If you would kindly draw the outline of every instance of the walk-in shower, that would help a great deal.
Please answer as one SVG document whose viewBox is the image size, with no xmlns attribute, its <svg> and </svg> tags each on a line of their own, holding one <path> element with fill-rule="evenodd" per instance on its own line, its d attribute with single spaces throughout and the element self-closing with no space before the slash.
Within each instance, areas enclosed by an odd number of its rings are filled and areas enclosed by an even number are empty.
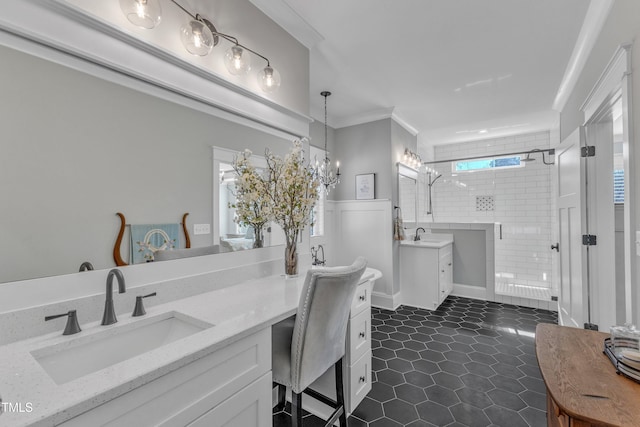
<svg viewBox="0 0 640 427">
<path fill-rule="evenodd" d="M 494 253 L 488 255 L 495 267 L 495 281 L 487 286 L 487 295 L 496 294 L 496 301 L 520 303 L 521 299 L 551 301 L 551 296 L 556 294 L 552 280 L 552 252 L 550 248 L 554 229 L 556 225 L 551 187 L 552 167 L 555 157 L 555 149 L 549 148 L 550 140 L 549 131 L 513 137 L 438 146 L 434 147 L 435 161 L 423 163 L 427 169 L 423 183 L 423 202 L 419 222 L 428 223 L 494 224 Z M 512 151 L 515 145 L 521 151 Z"/>
</svg>

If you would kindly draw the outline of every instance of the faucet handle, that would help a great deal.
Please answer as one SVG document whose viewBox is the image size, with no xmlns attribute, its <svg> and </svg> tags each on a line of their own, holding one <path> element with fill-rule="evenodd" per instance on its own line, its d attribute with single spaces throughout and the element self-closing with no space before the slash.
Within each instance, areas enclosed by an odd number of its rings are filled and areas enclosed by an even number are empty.
<svg viewBox="0 0 640 427">
<path fill-rule="evenodd" d="M 68 313 L 55 315 L 46 316 L 44 321 L 47 321 L 61 317 L 68 316 L 67 322 L 64 330 L 62 335 L 70 335 L 75 334 L 81 331 L 77 318 L 76 310 L 70 310 Z"/>
<path fill-rule="evenodd" d="M 146 312 L 143 305 L 143 298 L 145 298 L 158 295 L 156 291 L 152 293 L 147 295 L 141 296 L 137 296 L 134 310 L 132 314 L 132 317 L 136 317 L 141 316 L 146 314 Z"/>
</svg>

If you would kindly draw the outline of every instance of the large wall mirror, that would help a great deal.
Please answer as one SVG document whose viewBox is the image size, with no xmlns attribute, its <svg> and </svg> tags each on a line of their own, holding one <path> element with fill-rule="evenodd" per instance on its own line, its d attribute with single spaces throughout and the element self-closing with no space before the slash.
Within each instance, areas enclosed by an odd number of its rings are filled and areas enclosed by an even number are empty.
<svg viewBox="0 0 640 427">
<path fill-rule="evenodd" d="M 0 171 L 0 237 L 0 283 L 78 272 L 83 261 L 90 261 L 97 270 L 115 267 L 112 250 L 120 224 L 115 212 L 122 212 L 131 224 L 157 224 L 180 222 L 183 213 L 188 212 L 187 224 L 191 233 L 191 246 L 195 248 L 214 244 L 214 233 L 221 211 L 213 208 L 219 189 L 219 171 L 212 171 L 212 146 L 223 146 L 230 153 L 248 149 L 261 154 L 267 146 L 276 153 L 283 154 L 289 149 L 293 137 L 258 124 L 224 119 L 209 111 L 212 107 L 180 101 L 172 102 L 150 94 L 160 89 L 91 64 L 98 71 L 93 74 L 78 70 L 83 68 L 75 63 L 46 59 L 0 44 Z M 211 224 L 212 233 L 193 235 L 194 224 Z M 272 233 L 270 244 L 277 244 L 278 240 Z M 122 257 L 127 260 L 127 250 L 123 249 Z"/>
</svg>

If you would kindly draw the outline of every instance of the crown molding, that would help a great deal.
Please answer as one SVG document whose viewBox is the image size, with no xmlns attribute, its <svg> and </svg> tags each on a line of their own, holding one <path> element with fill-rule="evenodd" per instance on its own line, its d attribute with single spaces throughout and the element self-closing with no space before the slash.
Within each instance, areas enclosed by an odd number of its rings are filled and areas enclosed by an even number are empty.
<svg viewBox="0 0 640 427">
<path fill-rule="evenodd" d="M 255 6 L 271 19 L 279 25 L 306 47 L 310 50 L 318 43 L 324 40 L 323 36 L 305 20 L 284 0 L 248 0 Z"/>
<path fill-rule="evenodd" d="M 396 123 L 402 127 L 413 136 L 416 137 L 419 133 L 419 131 L 408 123 L 407 121 L 400 117 L 397 113 L 393 112 L 391 116 L 391 117 Z"/>
<path fill-rule="evenodd" d="M 370 111 L 349 116 L 336 119 L 337 120 L 332 121 L 335 125 L 335 129 L 347 127 L 376 121 L 390 118 L 413 136 L 418 136 L 419 131 L 411 125 L 398 114 L 395 111 L 395 107 L 390 107 Z"/>
<path fill-rule="evenodd" d="M 630 42 L 619 46 L 612 58 L 581 106 L 580 110 L 584 112 L 585 118 L 588 122 L 605 101 L 605 100 L 613 95 L 615 91 L 619 89 L 624 78 L 632 72 L 631 55 L 630 53 L 632 45 Z"/>
<path fill-rule="evenodd" d="M 614 2 L 614 0 L 592 0 L 588 8 L 584 21 L 562 80 L 551 108 L 559 112 L 563 110 L 582 72 L 590 54 L 594 46 L 607 19 Z"/>
</svg>

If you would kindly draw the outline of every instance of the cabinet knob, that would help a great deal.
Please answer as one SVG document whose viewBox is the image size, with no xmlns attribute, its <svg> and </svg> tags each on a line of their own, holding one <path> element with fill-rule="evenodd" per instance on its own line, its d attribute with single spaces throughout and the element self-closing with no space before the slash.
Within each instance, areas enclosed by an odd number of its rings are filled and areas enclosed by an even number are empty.
<svg viewBox="0 0 640 427">
<path fill-rule="evenodd" d="M 445 271 L 446 270 L 442 269 L 441 272 L 444 273 Z"/>
<path fill-rule="evenodd" d="M 360 382 L 364 382 L 366 381 L 366 377 L 364 376 L 360 376 L 359 380 Z"/>
<path fill-rule="evenodd" d="M 360 332 L 359 335 L 360 338 L 364 338 L 365 336 L 365 332 Z"/>
<path fill-rule="evenodd" d="M 450 266 L 453 264 L 450 262 L 446 265 Z"/>
<path fill-rule="evenodd" d="M 366 300 L 366 296 L 364 295 L 360 295 L 359 298 L 360 301 L 364 301 Z"/>
</svg>

